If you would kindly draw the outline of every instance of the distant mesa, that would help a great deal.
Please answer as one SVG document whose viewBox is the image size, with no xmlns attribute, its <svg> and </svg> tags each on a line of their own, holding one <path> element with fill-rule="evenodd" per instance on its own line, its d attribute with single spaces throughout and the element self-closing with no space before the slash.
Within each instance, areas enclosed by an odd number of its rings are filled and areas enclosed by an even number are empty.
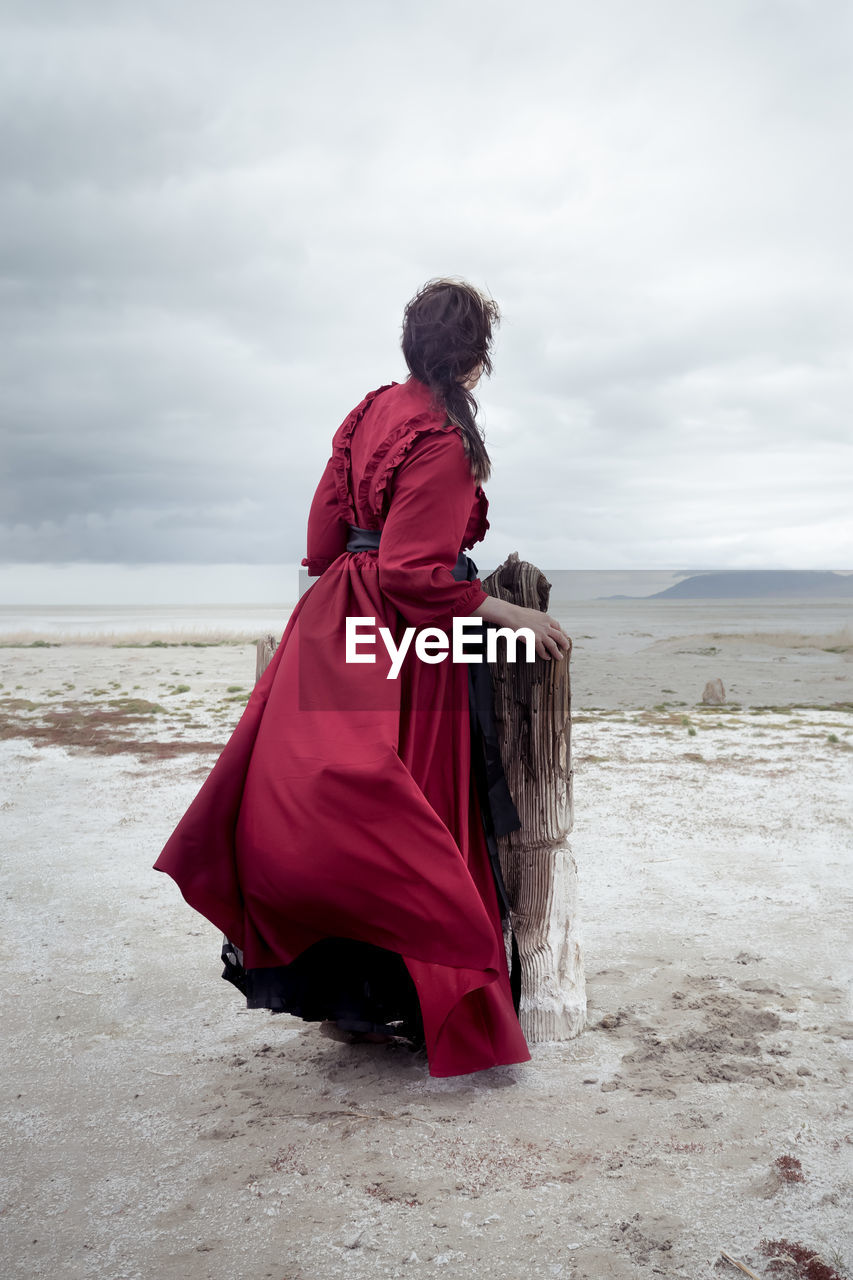
<svg viewBox="0 0 853 1280">
<path fill-rule="evenodd" d="M 643 598 L 648 599 L 682 599 L 760 598 L 795 599 L 821 598 L 826 599 L 853 598 L 853 575 L 832 571 L 737 570 L 733 571 L 699 573 L 686 578 L 670 587 Z"/>
</svg>

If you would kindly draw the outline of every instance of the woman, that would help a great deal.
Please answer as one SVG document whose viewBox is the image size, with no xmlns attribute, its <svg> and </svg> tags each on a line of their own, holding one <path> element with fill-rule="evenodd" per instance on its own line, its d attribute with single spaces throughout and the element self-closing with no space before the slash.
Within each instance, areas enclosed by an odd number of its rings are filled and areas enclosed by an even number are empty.
<svg viewBox="0 0 853 1280">
<path fill-rule="evenodd" d="M 532 628 L 539 656 L 560 658 L 569 642 L 554 618 L 488 597 L 464 553 L 486 534 L 488 456 L 475 420 L 474 386 L 491 369 L 490 348 L 498 307 L 472 286 L 454 280 L 429 281 L 405 309 L 402 346 L 411 377 L 369 393 L 338 429 L 309 513 L 307 567 L 318 579 L 297 603 L 279 646 L 222 755 L 155 865 L 174 877 L 188 902 L 226 933 L 226 974 L 242 988 L 250 1006 L 285 1011 L 374 1039 L 400 1034 L 425 1044 L 432 1076 L 451 1076 L 530 1058 L 516 1015 L 505 955 L 495 876 L 487 842 L 492 820 L 486 790 L 473 784 L 468 664 L 421 659 L 411 645 L 394 677 L 389 647 L 400 649 L 407 627 L 452 630 L 453 619 L 473 616 L 501 626 Z M 369 636 L 347 658 L 347 620 Z"/>
</svg>

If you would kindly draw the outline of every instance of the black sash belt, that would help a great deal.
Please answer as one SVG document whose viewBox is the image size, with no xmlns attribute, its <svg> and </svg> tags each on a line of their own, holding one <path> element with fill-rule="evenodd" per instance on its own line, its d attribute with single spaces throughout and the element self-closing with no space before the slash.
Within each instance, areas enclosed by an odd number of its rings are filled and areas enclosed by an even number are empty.
<svg viewBox="0 0 853 1280">
<path fill-rule="evenodd" d="M 472 770 L 477 789 L 485 837 L 499 901 L 502 919 L 508 919 L 511 908 L 499 860 L 497 837 L 519 829 L 522 825 L 509 790 L 501 759 L 494 712 L 493 689 L 490 670 L 485 660 L 485 627 L 478 660 L 468 664 L 469 709 L 470 713 Z M 346 551 L 379 550 L 381 531 L 351 527 Z M 478 575 L 477 565 L 462 551 L 452 571 L 456 581 L 473 581 Z M 512 938 L 512 963 L 510 975 L 515 1007 L 518 1012 L 520 993 L 520 966 L 514 932 Z M 466 653 L 476 654 L 473 637 L 466 638 Z"/>
<path fill-rule="evenodd" d="M 378 550 L 380 544 L 381 530 L 364 529 L 351 525 L 346 549 L 347 553 L 352 553 L 364 550 Z M 469 580 L 468 567 L 471 562 L 469 557 L 461 552 L 452 571 L 455 580 Z M 474 572 L 470 577 L 476 577 L 476 566 Z"/>
<path fill-rule="evenodd" d="M 346 548 L 346 552 L 354 552 L 362 550 L 379 550 L 381 531 L 364 529 L 349 525 L 349 537 Z"/>
</svg>

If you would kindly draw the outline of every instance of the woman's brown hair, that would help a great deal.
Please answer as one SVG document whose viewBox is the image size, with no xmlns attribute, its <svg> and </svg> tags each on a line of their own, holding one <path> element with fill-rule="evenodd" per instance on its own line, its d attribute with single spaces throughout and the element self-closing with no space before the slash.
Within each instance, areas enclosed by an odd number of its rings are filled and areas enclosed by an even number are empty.
<svg viewBox="0 0 853 1280">
<path fill-rule="evenodd" d="M 449 419 L 459 427 L 474 477 L 479 482 L 484 482 L 490 474 L 490 461 L 481 431 L 476 422 L 478 406 L 472 392 L 461 384 L 480 365 L 484 375 L 492 372 L 490 353 L 494 328 L 500 321 L 497 303 L 465 281 L 443 278 L 428 281 L 405 307 L 401 344 L 406 363 L 412 375 L 430 388 L 437 403 L 443 406 Z"/>
</svg>

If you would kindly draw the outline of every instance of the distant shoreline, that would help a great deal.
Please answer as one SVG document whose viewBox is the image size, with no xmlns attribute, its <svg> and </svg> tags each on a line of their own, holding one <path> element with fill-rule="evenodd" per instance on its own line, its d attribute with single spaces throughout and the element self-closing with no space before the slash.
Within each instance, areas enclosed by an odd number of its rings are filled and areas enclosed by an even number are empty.
<svg viewBox="0 0 853 1280">
<path fill-rule="evenodd" d="M 225 636 L 201 635 L 192 639 L 169 635 L 160 628 L 139 636 L 119 638 L 113 633 L 90 632 L 77 634 L 49 633 L 29 635 L 25 638 L 13 635 L 0 638 L 0 649 L 48 649 L 64 647 L 97 647 L 119 649 L 145 649 L 234 647 L 255 645 L 263 637 L 258 634 L 237 634 Z"/>
</svg>

